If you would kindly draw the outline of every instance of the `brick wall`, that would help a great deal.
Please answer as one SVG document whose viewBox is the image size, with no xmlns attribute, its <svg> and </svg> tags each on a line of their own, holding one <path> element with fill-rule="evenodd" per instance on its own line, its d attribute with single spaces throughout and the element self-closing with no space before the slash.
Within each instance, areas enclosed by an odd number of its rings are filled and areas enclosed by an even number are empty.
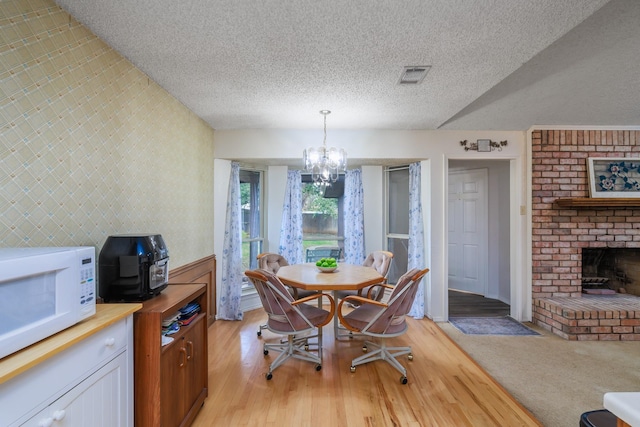
<svg viewBox="0 0 640 427">
<path fill-rule="evenodd" d="M 532 133 L 532 276 L 533 322 L 569 340 L 640 340 L 640 300 L 630 295 L 616 294 L 614 298 L 600 299 L 594 296 L 583 296 L 581 290 L 581 248 L 640 248 L 640 208 L 616 208 L 606 207 L 561 208 L 553 203 L 557 198 L 589 198 L 587 163 L 588 157 L 640 157 L 640 131 L 560 130 L 539 130 Z"/>
<path fill-rule="evenodd" d="M 553 205 L 556 198 L 576 198 L 589 196 L 587 169 L 587 157 L 640 157 L 640 131 L 560 130 L 537 130 L 532 133 L 532 282 L 533 298 L 575 296 L 581 296 L 581 248 L 586 247 L 640 247 L 640 208 L 594 208 L 564 209 Z"/>
</svg>

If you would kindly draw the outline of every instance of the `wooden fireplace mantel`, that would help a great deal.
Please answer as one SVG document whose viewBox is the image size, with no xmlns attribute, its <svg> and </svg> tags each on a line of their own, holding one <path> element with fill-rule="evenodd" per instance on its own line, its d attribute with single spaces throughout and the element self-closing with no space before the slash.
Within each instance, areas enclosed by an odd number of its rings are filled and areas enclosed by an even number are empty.
<svg viewBox="0 0 640 427">
<path fill-rule="evenodd" d="M 600 207 L 616 207 L 614 208 L 640 207 L 640 198 L 559 198 L 555 200 L 556 205 L 562 208 Z"/>
</svg>

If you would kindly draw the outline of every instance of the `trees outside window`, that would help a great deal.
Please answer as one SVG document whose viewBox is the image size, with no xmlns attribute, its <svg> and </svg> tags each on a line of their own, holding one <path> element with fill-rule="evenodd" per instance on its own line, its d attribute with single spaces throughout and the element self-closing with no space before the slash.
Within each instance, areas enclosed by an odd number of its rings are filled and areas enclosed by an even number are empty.
<svg viewBox="0 0 640 427">
<path fill-rule="evenodd" d="M 311 176 L 302 174 L 303 242 L 303 247 L 306 253 L 307 248 L 319 246 L 343 247 L 343 214 L 342 209 L 343 203 L 344 175 L 337 183 L 332 183 L 330 187 L 319 186 L 311 181 Z"/>
</svg>

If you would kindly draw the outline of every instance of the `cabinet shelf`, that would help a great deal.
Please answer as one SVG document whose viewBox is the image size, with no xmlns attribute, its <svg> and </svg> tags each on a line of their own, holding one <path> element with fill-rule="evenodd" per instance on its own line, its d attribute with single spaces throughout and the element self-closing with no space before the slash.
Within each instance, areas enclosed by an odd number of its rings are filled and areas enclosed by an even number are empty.
<svg viewBox="0 0 640 427">
<path fill-rule="evenodd" d="M 196 324 L 201 318 L 207 316 L 203 313 L 201 313 L 196 316 L 189 325 L 185 326 L 181 326 L 179 330 L 175 333 L 169 336 L 174 340 L 169 343 L 161 347 L 161 352 L 163 353 L 168 350 L 171 346 L 176 344 L 189 330 L 189 326 Z"/>
<path fill-rule="evenodd" d="M 601 207 L 605 208 L 609 207 L 618 208 L 627 208 L 640 207 L 640 198 L 560 198 L 555 200 L 556 205 L 563 208 Z"/>
</svg>

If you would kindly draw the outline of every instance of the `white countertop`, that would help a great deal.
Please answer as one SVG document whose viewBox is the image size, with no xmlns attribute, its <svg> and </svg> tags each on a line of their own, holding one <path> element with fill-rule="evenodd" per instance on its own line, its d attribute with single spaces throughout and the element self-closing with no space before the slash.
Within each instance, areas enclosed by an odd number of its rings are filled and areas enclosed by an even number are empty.
<svg viewBox="0 0 640 427">
<path fill-rule="evenodd" d="M 609 392 L 604 394 L 603 403 L 605 408 L 632 427 L 640 427 L 640 392 Z"/>
</svg>

